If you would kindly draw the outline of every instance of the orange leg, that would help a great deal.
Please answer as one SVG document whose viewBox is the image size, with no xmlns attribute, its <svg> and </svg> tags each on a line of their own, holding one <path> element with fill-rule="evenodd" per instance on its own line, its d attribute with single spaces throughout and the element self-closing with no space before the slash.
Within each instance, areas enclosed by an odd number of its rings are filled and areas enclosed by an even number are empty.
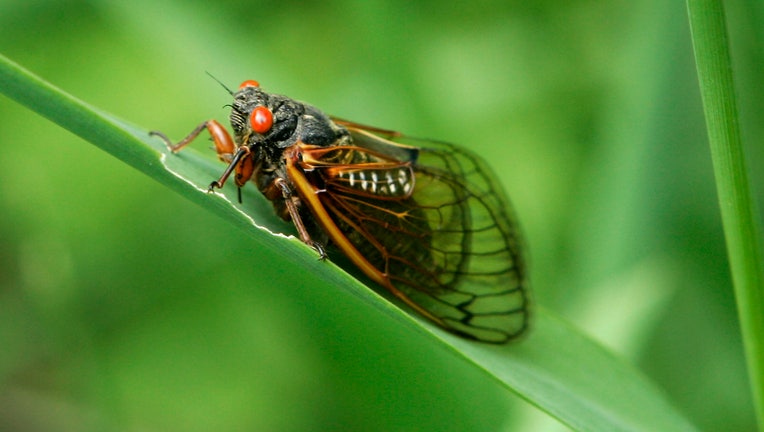
<svg viewBox="0 0 764 432">
<path fill-rule="evenodd" d="M 208 190 L 211 191 L 215 188 L 222 188 L 228 178 L 234 170 L 237 174 L 236 179 L 237 186 L 241 187 L 250 179 L 253 173 L 253 162 L 250 157 L 250 151 L 248 147 L 242 146 L 237 149 L 233 140 L 230 135 L 220 123 L 215 120 L 209 120 L 202 123 L 198 126 L 182 140 L 175 144 L 163 133 L 158 131 L 151 131 L 150 135 L 158 137 L 164 141 L 168 149 L 174 153 L 178 152 L 187 145 L 197 138 L 200 133 L 206 129 L 209 133 L 215 145 L 216 151 L 220 160 L 229 164 L 219 179 L 210 183 Z"/>
<path fill-rule="evenodd" d="M 226 162 L 230 162 L 230 156 L 234 153 L 235 145 L 233 140 L 230 135 L 220 123 L 215 120 L 209 120 L 202 123 L 198 126 L 187 136 L 176 144 L 173 144 L 171 140 L 163 133 L 158 131 L 151 131 L 149 135 L 157 136 L 163 140 L 170 151 L 176 153 L 191 142 L 205 129 L 207 129 L 215 145 L 218 154 L 222 161 Z"/>
</svg>

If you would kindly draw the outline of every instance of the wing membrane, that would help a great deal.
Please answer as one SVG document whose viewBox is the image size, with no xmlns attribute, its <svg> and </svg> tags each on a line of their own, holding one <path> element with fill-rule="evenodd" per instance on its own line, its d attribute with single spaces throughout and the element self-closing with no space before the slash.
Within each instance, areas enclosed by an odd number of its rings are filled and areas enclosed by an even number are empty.
<svg viewBox="0 0 764 432">
<path fill-rule="evenodd" d="M 460 335 L 487 342 L 502 343 L 520 335 L 527 327 L 529 301 L 525 284 L 525 271 L 516 227 L 507 199 L 483 161 L 473 154 L 446 143 L 412 139 L 389 131 L 368 128 L 345 122 L 353 137 L 353 146 L 315 148 L 308 145 L 301 149 L 300 171 L 308 183 L 323 185 L 323 190 L 313 190 L 318 199 L 305 199 L 332 239 L 365 272 L 415 309 L 445 328 Z"/>
</svg>

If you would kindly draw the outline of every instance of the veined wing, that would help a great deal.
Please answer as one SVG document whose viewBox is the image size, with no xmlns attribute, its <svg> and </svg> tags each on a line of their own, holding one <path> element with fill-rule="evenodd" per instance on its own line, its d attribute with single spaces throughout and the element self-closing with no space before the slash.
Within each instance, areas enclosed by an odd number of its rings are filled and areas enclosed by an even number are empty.
<svg viewBox="0 0 764 432">
<path fill-rule="evenodd" d="M 299 156 L 287 161 L 288 173 L 301 196 L 335 244 L 364 272 L 420 313 L 448 330 L 469 338 L 492 343 L 503 343 L 522 334 L 528 325 L 529 303 L 519 236 L 505 195 L 482 160 L 470 153 L 449 144 L 408 138 L 394 132 L 365 127 L 347 122 L 339 122 L 351 131 L 353 146 L 319 147 L 297 144 Z"/>
</svg>

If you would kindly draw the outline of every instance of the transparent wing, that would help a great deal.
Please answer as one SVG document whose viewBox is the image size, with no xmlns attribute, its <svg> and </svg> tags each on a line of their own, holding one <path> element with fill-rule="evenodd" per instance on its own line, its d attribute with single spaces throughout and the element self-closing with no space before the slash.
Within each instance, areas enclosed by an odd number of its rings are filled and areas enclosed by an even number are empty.
<svg viewBox="0 0 764 432">
<path fill-rule="evenodd" d="M 508 200 L 483 161 L 473 154 L 446 143 L 408 138 L 395 133 L 342 122 L 352 133 L 354 146 L 303 149 L 301 161 L 306 181 L 323 186 L 318 196 L 325 215 L 314 212 L 324 227 L 337 228 L 327 230 L 332 239 L 364 272 L 421 313 L 446 329 L 466 337 L 491 343 L 502 343 L 521 335 L 528 326 L 529 304 L 520 241 Z"/>
</svg>

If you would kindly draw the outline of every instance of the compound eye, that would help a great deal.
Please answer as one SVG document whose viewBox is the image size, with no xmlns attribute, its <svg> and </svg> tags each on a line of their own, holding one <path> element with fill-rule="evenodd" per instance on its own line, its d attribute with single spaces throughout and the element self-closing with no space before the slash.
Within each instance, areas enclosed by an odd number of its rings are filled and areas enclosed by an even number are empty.
<svg viewBox="0 0 764 432">
<path fill-rule="evenodd" d="M 254 80 L 247 80 L 243 82 L 242 82 L 239 87 L 239 90 L 243 89 L 247 87 L 259 87 L 260 85 L 258 81 Z"/>
<path fill-rule="evenodd" d="M 270 130 L 273 124 L 273 115 L 271 111 L 267 107 L 263 106 L 257 106 L 252 112 L 249 119 L 251 127 L 253 131 L 259 134 L 264 134 Z"/>
</svg>

